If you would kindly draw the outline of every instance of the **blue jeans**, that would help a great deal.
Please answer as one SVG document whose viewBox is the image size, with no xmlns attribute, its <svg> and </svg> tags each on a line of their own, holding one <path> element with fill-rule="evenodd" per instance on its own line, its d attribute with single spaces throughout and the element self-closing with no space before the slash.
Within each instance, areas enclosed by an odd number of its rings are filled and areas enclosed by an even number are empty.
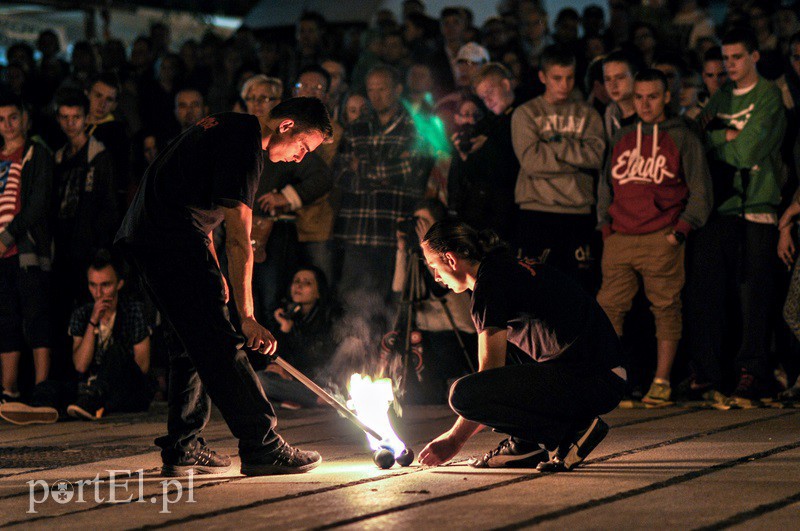
<svg viewBox="0 0 800 531">
<path fill-rule="evenodd" d="M 225 307 L 221 272 L 204 242 L 198 238 L 195 243 L 173 251 L 156 250 L 148 248 L 127 247 L 128 255 L 140 273 L 152 299 L 166 321 L 170 323 L 184 349 L 170 352 L 170 381 L 167 435 L 156 439 L 156 444 L 167 452 L 190 450 L 209 420 L 211 401 L 217 406 L 231 431 L 238 440 L 241 454 L 274 450 L 281 442 L 274 430 L 277 420 L 272 406 L 267 399 L 244 351 L 239 349 L 244 339 L 231 324 Z"/>
</svg>

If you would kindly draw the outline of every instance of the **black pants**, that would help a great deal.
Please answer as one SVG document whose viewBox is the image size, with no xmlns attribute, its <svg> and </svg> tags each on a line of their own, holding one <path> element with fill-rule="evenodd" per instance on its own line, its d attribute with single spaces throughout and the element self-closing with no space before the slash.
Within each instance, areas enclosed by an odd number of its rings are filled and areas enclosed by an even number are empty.
<svg viewBox="0 0 800 531">
<path fill-rule="evenodd" d="M 690 272 L 686 290 L 686 347 L 692 358 L 692 367 L 697 382 L 719 385 L 722 379 L 723 352 L 726 339 L 738 329 L 741 333 L 741 342 L 735 356 L 736 369 L 743 368 L 760 378 L 769 378 L 769 354 L 773 308 L 778 270 L 776 254 L 777 230 L 773 225 L 748 222 L 736 216 L 721 216 L 712 220 L 695 234 L 690 260 Z M 734 309 L 735 326 L 726 319 L 730 309 Z"/>
<path fill-rule="evenodd" d="M 275 430 L 276 416 L 241 346 L 244 340 L 231 325 L 224 302 L 221 274 L 212 256 L 199 237 L 195 246 L 172 250 L 127 247 L 127 253 L 140 271 L 153 301 L 177 334 L 184 351 L 170 353 L 170 375 L 168 425 L 168 435 L 156 440 L 156 444 L 166 450 L 172 449 L 183 450 L 191 448 L 210 417 L 211 400 L 217 406 L 234 436 L 238 438 L 241 455 L 273 450 L 280 442 Z"/>
<path fill-rule="evenodd" d="M 625 381 L 610 371 L 588 372 L 583 368 L 567 364 L 548 362 L 506 366 L 476 373 L 457 380 L 451 388 L 450 404 L 454 411 L 466 419 L 477 422 L 501 432 L 527 441 L 541 444 L 548 450 L 554 450 L 576 431 L 586 427 L 594 417 L 612 410 L 617 406 L 625 390 Z"/>
<path fill-rule="evenodd" d="M 599 287 L 598 263 L 595 257 L 598 235 L 595 229 L 596 220 L 592 214 L 564 214 L 524 210 L 519 210 L 518 217 L 516 243 L 523 257 L 534 259 L 546 258 L 546 263 L 559 269 L 573 278 L 590 294 L 595 294 Z"/>
<path fill-rule="evenodd" d="M 0 259 L 0 353 L 24 350 L 25 346 L 32 348 L 41 348 L 53 346 L 49 300 L 51 285 L 50 273 L 43 271 L 38 267 L 20 268 L 18 256 Z"/>
<path fill-rule="evenodd" d="M 136 363 L 130 351 L 114 343 L 104 354 L 101 365 L 97 368 L 96 379 L 93 384 L 99 389 L 104 400 L 104 407 L 109 412 L 123 412 L 146 411 L 153 397 L 153 390 L 149 380 Z"/>
</svg>

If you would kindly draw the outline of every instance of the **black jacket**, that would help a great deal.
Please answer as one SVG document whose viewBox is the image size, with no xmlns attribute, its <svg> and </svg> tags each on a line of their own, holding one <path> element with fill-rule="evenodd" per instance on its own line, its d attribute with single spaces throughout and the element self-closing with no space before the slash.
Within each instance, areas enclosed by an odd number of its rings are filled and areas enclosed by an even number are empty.
<svg viewBox="0 0 800 531">
<path fill-rule="evenodd" d="M 467 156 L 466 160 L 462 160 L 458 153 L 454 153 L 448 177 L 448 202 L 451 209 L 456 211 L 459 218 L 478 230 L 491 229 L 504 239 L 510 239 L 515 221 L 516 206 L 514 196 L 514 191 L 520 165 L 513 150 L 511 139 L 511 120 L 512 106 L 502 115 L 489 117 L 475 133 L 487 135 L 487 140 L 481 148 Z"/>
<path fill-rule="evenodd" d="M 119 222 L 113 159 L 102 143 L 90 136 L 87 145 L 71 159 L 66 159 L 66 146 L 57 151 L 55 156 L 56 166 L 55 171 L 58 190 L 54 195 L 53 211 L 55 215 L 56 255 L 68 259 L 71 263 L 84 265 L 98 249 L 110 247 Z M 83 166 L 78 205 L 74 218 L 66 222 L 57 218 L 62 199 L 60 190 L 63 186 L 64 172 L 68 164 L 74 169 L 76 165 Z M 78 160 L 74 157 L 85 157 Z"/>
<path fill-rule="evenodd" d="M 0 239 L 7 247 L 16 243 L 19 253 L 20 267 L 38 266 L 45 270 L 51 270 L 51 249 L 52 239 L 48 217 L 48 209 L 50 205 L 53 179 L 53 155 L 45 145 L 36 139 L 28 139 L 24 147 L 22 165 L 20 189 L 21 211 L 5 228 L 0 230 Z"/>
</svg>

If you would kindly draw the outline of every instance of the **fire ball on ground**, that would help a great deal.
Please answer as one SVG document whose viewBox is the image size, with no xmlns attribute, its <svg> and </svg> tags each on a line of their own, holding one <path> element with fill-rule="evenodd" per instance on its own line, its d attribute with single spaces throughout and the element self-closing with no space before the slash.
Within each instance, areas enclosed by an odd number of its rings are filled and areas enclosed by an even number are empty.
<svg viewBox="0 0 800 531">
<path fill-rule="evenodd" d="M 411 465 L 415 456 L 414 452 L 411 448 L 406 447 L 396 456 L 390 445 L 382 444 L 373 454 L 373 460 L 378 467 L 382 469 L 389 469 L 396 463 L 403 467 L 407 467 Z"/>
</svg>

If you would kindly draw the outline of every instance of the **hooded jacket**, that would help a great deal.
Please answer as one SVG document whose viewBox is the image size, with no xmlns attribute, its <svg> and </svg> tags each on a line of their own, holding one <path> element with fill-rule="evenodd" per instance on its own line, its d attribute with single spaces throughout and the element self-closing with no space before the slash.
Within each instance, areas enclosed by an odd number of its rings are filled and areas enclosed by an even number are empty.
<svg viewBox="0 0 800 531">
<path fill-rule="evenodd" d="M 17 244 L 20 267 L 38 266 L 45 271 L 51 270 L 51 250 L 52 238 L 48 221 L 48 209 L 50 205 L 53 177 L 53 155 L 42 142 L 35 139 L 28 139 L 24 147 L 20 180 L 20 192 L 21 210 L 5 228 L 0 230 L 0 240 L 8 247 Z"/>
<path fill-rule="evenodd" d="M 55 217 L 56 253 L 66 253 L 74 263 L 86 262 L 97 249 L 110 246 L 119 223 L 116 196 L 116 182 L 113 167 L 113 159 L 102 143 L 90 136 L 85 146 L 71 158 L 67 158 L 67 145 L 56 151 L 55 158 L 56 166 L 55 171 L 59 186 L 63 186 L 65 166 L 71 166 L 68 171 L 73 171 L 77 168 L 84 173 L 81 178 L 78 204 L 74 218 L 67 222 L 58 219 L 59 205 L 64 197 L 58 197 L 52 207 Z"/>
<path fill-rule="evenodd" d="M 711 212 L 712 206 L 711 180 L 701 139 L 687 126 L 683 118 L 672 118 L 658 124 L 645 124 L 640 121 L 617 132 L 603 177 L 599 182 L 597 207 L 599 227 L 606 236 L 612 231 L 627 234 L 647 234 L 669 227 L 684 234 L 703 225 Z"/>
<path fill-rule="evenodd" d="M 603 121 L 594 109 L 582 101 L 569 101 L 554 105 L 547 102 L 544 97 L 540 96 L 518 107 L 512 116 L 512 144 L 520 166 L 515 192 L 515 199 L 521 209 L 566 214 L 589 214 L 594 203 L 594 171 L 601 169 L 605 146 Z"/>
</svg>

